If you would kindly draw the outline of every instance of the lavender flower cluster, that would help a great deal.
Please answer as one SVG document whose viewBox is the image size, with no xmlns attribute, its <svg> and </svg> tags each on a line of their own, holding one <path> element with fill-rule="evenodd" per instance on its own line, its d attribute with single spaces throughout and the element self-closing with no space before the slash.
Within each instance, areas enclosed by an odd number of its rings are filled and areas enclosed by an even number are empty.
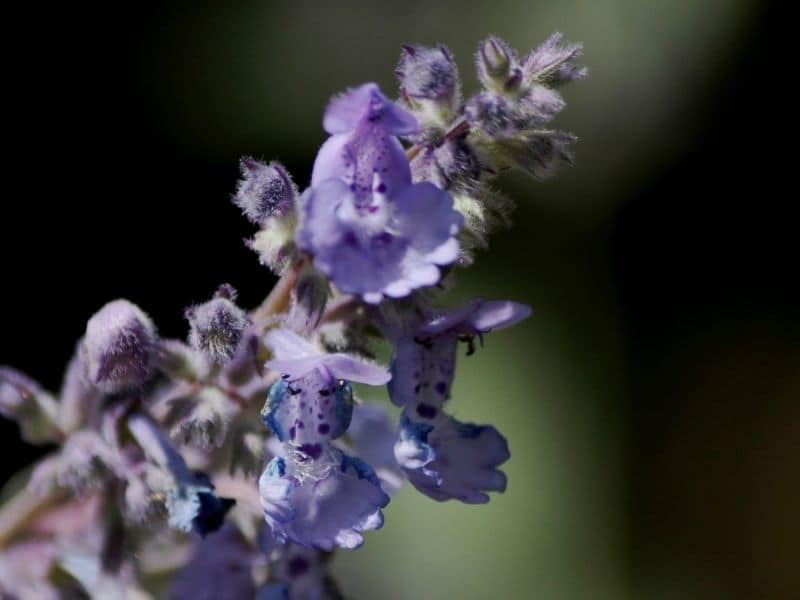
<svg viewBox="0 0 800 600">
<path fill-rule="evenodd" d="M 0 511 L 0 591 L 4 597 L 44 599 L 87 595 L 99 598 L 340 598 L 327 567 L 332 551 L 360 547 L 365 532 L 380 528 L 391 496 L 405 481 L 430 498 L 480 504 L 507 487 L 501 467 L 510 457 L 506 439 L 492 426 L 461 422 L 447 412 L 459 346 L 470 356 L 490 331 L 510 326 L 529 316 L 529 307 L 511 301 L 477 299 L 457 307 L 442 307 L 444 291 L 456 268 L 468 266 L 499 225 L 507 224 L 510 203 L 489 186 L 495 175 L 513 166 L 541 179 L 570 158 L 571 135 L 548 128 L 564 103 L 556 88 L 586 74 L 576 63 L 581 48 L 555 35 L 523 59 L 496 36 L 480 43 L 476 58 L 481 91 L 464 100 L 453 55 L 444 47 L 404 46 L 396 72 L 401 87 L 397 103 L 386 97 L 374 82 L 358 86 L 331 100 L 322 122 L 329 137 L 317 153 L 309 187 L 301 194 L 282 164 L 242 159 L 242 177 L 233 201 L 259 229 L 249 244 L 281 279 L 262 305 L 248 312 L 238 306 L 235 289 L 223 284 L 210 300 L 187 309 L 188 341 L 161 338 L 149 316 L 126 299 L 109 302 L 89 320 L 57 395 L 15 369 L 0 367 L 0 413 L 19 422 L 23 438 L 33 444 L 56 444 L 58 449 L 37 464 L 22 487 Z M 353 385 L 386 386 L 390 400 L 402 410 L 397 424 L 380 403 L 359 401 Z M 382 347 L 392 353 L 388 368 L 375 361 Z"/>
</svg>

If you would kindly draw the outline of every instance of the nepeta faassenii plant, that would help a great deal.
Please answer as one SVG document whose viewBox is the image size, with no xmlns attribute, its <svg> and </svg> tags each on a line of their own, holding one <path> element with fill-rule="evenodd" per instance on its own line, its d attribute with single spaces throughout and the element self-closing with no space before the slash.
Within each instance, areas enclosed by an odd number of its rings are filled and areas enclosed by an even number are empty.
<svg viewBox="0 0 800 600">
<path fill-rule="evenodd" d="M 489 186 L 499 172 L 514 166 L 541 180 L 569 158 L 570 135 L 548 127 L 564 104 L 557 87 L 586 74 L 575 62 L 581 49 L 556 34 L 522 60 L 503 40 L 492 36 L 480 44 L 476 59 L 481 92 L 464 101 L 453 56 L 445 47 L 403 46 L 397 72 L 401 97 L 394 103 L 372 82 L 351 89 L 329 102 L 322 122 L 330 136 L 317 153 L 309 187 L 301 194 L 282 164 L 242 159 L 242 177 L 233 201 L 259 229 L 249 245 L 280 279 L 262 305 L 248 312 L 237 306 L 235 289 L 223 284 L 211 299 L 187 309 L 188 342 L 160 338 L 150 317 L 126 299 L 109 302 L 90 319 L 56 396 L 19 371 L 0 367 L 0 413 L 18 421 L 23 438 L 34 444 L 58 444 L 58 449 L 35 465 L 26 485 L 5 503 L 0 514 L 0 590 L 4 598 L 323 598 L 341 597 L 326 568 L 332 551 L 361 547 L 364 532 L 380 528 L 391 495 L 406 479 L 420 492 L 436 500 L 483 504 L 507 486 L 501 466 L 510 456 L 505 438 L 492 426 L 460 422 L 447 411 L 459 343 L 470 356 L 490 331 L 509 326 L 529 316 L 529 307 L 509 301 L 476 299 L 460 307 L 441 307 L 443 290 L 456 268 L 468 266 L 496 227 L 508 224 L 510 203 Z M 380 404 L 356 400 L 353 383 L 387 387 L 390 400 L 402 410 L 397 426 Z M 393 353 L 388 368 L 373 359 L 382 341 Z"/>
</svg>

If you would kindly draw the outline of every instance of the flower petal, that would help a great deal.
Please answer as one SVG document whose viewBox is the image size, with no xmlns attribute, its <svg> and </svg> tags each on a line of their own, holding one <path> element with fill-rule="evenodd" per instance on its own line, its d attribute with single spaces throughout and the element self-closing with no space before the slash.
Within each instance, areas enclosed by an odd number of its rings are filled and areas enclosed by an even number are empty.
<svg viewBox="0 0 800 600">
<path fill-rule="evenodd" d="M 344 93 L 331 101 L 326 109 L 323 120 L 323 127 L 329 134 L 340 134 L 352 131 L 365 119 L 381 119 L 386 130 L 393 135 L 408 135 L 416 132 L 418 128 L 418 123 L 412 115 L 385 97 L 375 83 L 367 83 Z"/>
<path fill-rule="evenodd" d="M 383 521 L 381 509 L 389 503 L 389 498 L 381 489 L 376 475 L 370 467 L 358 459 L 350 457 L 333 448 L 328 448 L 320 459 L 312 465 L 313 475 L 307 470 L 309 465 L 299 464 L 295 458 L 275 459 L 261 477 L 260 486 L 265 517 L 277 538 L 291 540 L 301 545 L 327 550 L 337 547 L 352 549 L 363 544 L 363 531 L 380 528 Z M 269 468 L 278 460 L 283 461 L 273 468 Z"/>
<path fill-rule="evenodd" d="M 433 427 L 416 424 L 406 420 L 395 448 L 396 457 L 405 470 L 410 482 L 421 492 L 438 501 L 456 499 L 469 504 L 479 504 L 489 502 L 489 491 L 506 491 L 506 475 L 498 469 L 510 456 L 505 438 L 492 426 L 462 423 L 451 417 L 446 417 L 437 421 Z"/>
</svg>

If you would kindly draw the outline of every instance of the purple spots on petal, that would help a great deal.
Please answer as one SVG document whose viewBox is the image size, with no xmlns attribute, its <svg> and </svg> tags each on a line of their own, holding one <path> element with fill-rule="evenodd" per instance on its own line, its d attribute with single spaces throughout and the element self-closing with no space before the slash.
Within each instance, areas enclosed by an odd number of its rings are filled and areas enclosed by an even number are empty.
<svg viewBox="0 0 800 600">
<path fill-rule="evenodd" d="M 303 421 L 298 421 L 297 423 L 297 427 L 300 429 L 304 429 L 305 428 L 304 423 Z"/>
<path fill-rule="evenodd" d="M 292 426 L 289 431 L 289 435 L 291 440 L 294 440 L 296 436 L 296 428 L 293 426 Z"/>
<path fill-rule="evenodd" d="M 387 232 L 383 232 L 374 237 L 375 243 L 382 244 L 388 244 L 393 241 L 394 237 L 391 233 Z"/>
<path fill-rule="evenodd" d="M 386 192 L 387 191 L 387 187 L 385 183 L 381 182 L 376 188 L 377 192 L 382 194 Z"/>
<path fill-rule="evenodd" d="M 436 407 L 425 403 L 421 403 L 417 406 L 416 410 L 419 415 L 420 416 L 427 419 L 433 419 L 437 415 L 438 411 Z"/>
<path fill-rule="evenodd" d="M 322 448 L 320 444 L 303 444 L 297 448 L 298 450 L 313 459 L 316 459 L 320 457 L 322 452 Z"/>
<path fill-rule="evenodd" d="M 295 578 L 302 575 L 308 571 L 310 565 L 308 561 L 304 557 L 300 556 L 295 556 L 290 559 L 288 563 L 288 573 L 291 578 Z"/>
<path fill-rule="evenodd" d="M 447 391 L 448 388 L 447 383 L 442 381 L 443 382 L 438 382 L 435 387 L 437 393 L 441 395 L 446 395 Z"/>
<path fill-rule="evenodd" d="M 323 435 L 328 434 L 330 430 L 330 426 L 326 423 L 322 423 L 317 428 L 319 433 Z"/>
</svg>

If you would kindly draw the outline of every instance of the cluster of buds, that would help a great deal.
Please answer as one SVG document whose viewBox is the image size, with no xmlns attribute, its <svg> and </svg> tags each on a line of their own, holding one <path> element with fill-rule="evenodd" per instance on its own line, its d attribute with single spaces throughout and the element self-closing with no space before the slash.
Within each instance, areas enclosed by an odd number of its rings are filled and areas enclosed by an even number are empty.
<svg viewBox="0 0 800 600">
<path fill-rule="evenodd" d="M 489 182 L 504 170 L 515 167 L 540 180 L 552 175 L 560 164 L 572 164 L 572 157 L 566 146 L 577 139 L 572 134 L 551 129 L 549 123 L 566 106 L 557 88 L 566 83 L 585 77 L 587 69 L 575 63 L 582 51 L 580 44 L 566 44 L 557 32 L 522 60 L 505 41 L 492 36 L 480 44 L 476 55 L 477 75 L 483 89 L 468 99 L 462 99 L 458 72 L 450 52 L 445 48 L 405 47 L 397 70 L 403 102 L 424 127 L 420 133 L 407 139 L 413 144 L 412 173 L 415 180 L 432 182 L 452 194 L 456 209 L 463 214 L 465 221 L 460 234 L 461 263 L 470 263 L 474 249 L 486 249 L 490 232 L 509 223 L 510 201 L 492 189 Z"/>
<path fill-rule="evenodd" d="M 161 338 L 150 317 L 128 300 L 111 301 L 90 318 L 58 393 L 51 393 L 26 374 L 0 366 L 0 414 L 18 421 L 23 438 L 33 444 L 54 444 L 57 449 L 38 462 L 27 481 L 0 511 L 0 596 L 18 598 L 101 597 L 105 598 L 200 597 L 327 599 L 342 597 L 327 568 L 336 549 L 354 549 L 383 524 L 385 508 L 404 481 L 434 500 L 482 504 L 507 486 L 501 467 L 510 457 L 507 441 L 494 426 L 459 421 L 448 412 L 459 344 L 471 355 L 489 332 L 515 324 L 530 315 L 530 308 L 517 302 L 476 299 L 458 307 L 446 307 L 445 284 L 456 267 L 468 265 L 495 225 L 508 219 L 508 202 L 489 187 L 489 180 L 512 165 L 540 178 L 570 157 L 564 146 L 574 138 L 546 127 L 564 105 L 556 87 L 586 74 L 575 62 L 581 50 L 555 35 L 523 60 L 500 38 L 488 38 L 477 49 L 477 68 L 482 90 L 465 101 L 452 53 L 445 47 L 404 46 L 396 73 L 400 83 L 399 101 L 388 99 L 374 82 L 355 87 L 330 101 L 322 122 L 329 136 L 315 159 L 310 184 L 301 194 L 283 165 L 244 158 L 234 203 L 259 230 L 249 244 L 280 280 L 260 307 L 247 311 L 237 305 L 236 290 L 224 283 L 209 300 L 186 308 L 187 341 Z M 365 402 L 358 397 L 354 383 L 384 391 L 401 413 L 393 418 L 388 402 Z M 375 362 L 376 348 L 390 344 L 392 359 L 387 367 Z"/>
</svg>

